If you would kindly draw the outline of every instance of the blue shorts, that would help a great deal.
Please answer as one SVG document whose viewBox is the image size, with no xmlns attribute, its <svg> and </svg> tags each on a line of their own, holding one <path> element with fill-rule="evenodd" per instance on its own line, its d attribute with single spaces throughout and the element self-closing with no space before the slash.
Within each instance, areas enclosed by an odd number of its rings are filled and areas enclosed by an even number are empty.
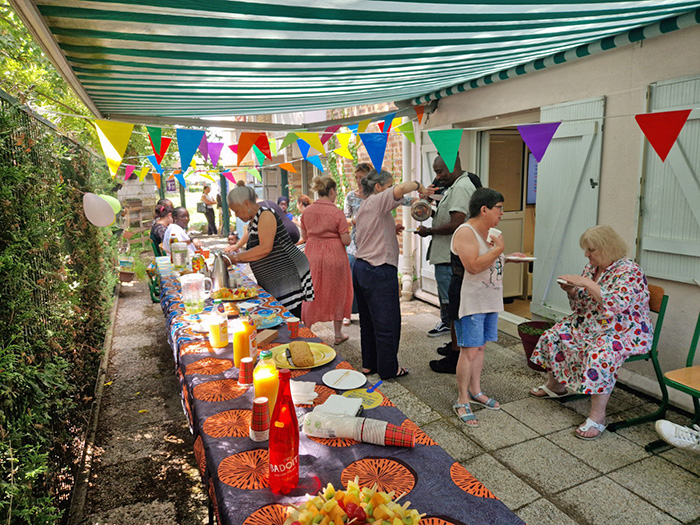
<svg viewBox="0 0 700 525">
<path fill-rule="evenodd" d="M 497 330 L 498 315 L 497 311 L 488 313 L 475 314 L 466 316 L 454 321 L 454 325 L 458 344 L 461 348 L 480 347 L 484 345 L 488 341 L 497 341 L 498 337 L 498 328 Z"/>
</svg>

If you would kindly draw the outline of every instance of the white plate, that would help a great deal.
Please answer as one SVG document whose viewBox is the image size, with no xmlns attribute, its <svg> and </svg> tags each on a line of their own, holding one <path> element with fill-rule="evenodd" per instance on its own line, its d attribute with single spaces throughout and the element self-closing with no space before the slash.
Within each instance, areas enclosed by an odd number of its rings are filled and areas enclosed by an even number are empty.
<svg viewBox="0 0 700 525">
<path fill-rule="evenodd" d="M 512 256 L 514 257 L 506 257 L 507 262 L 508 261 L 525 262 L 530 262 L 536 260 L 536 258 L 534 257 L 527 257 L 529 256 L 523 257 L 518 257 Z"/>
<path fill-rule="evenodd" d="M 322 380 L 329 387 L 341 390 L 348 390 L 358 388 L 364 385 L 367 381 L 366 377 L 359 372 L 353 370 L 337 369 L 328 372 L 323 375 Z"/>
<path fill-rule="evenodd" d="M 557 281 L 557 283 L 564 285 L 571 285 L 571 283 L 563 279 L 558 278 Z"/>
<path fill-rule="evenodd" d="M 403 230 L 406 232 L 413 233 L 417 232 L 417 229 L 413 228 L 407 228 Z"/>
</svg>

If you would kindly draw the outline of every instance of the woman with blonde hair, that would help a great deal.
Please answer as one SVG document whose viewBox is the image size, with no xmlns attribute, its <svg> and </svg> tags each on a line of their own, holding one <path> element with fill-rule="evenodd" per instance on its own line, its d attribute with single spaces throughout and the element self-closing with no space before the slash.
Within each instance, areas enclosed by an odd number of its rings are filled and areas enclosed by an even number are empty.
<svg viewBox="0 0 700 525">
<path fill-rule="evenodd" d="M 311 182 L 311 189 L 319 194 L 319 198 L 305 209 L 301 217 L 301 226 L 302 242 L 306 243 L 305 253 L 308 258 L 315 290 L 315 301 L 302 304 L 302 321 L 310 328 L 315 322 L 333 321 L 335 336 L 334 344 L 338 345 L 347 340 L 348 336 L 342 332 L 342 319 L 350 317 L 353 296 L 351 271 L 345 248 L 351 242 L 345 215 L 336 205 L 337 195 L 336 182 L 330 177 L 315 177 Z"/>
<path fill-rule="evenodd" d="M 531 396 L 541 398 L 560 398 L 574 393 L 591 395 L 591 410 L 585 423 L 574 432 L 577 437 L 587 440 L 598 439 L 606 427 L 606 407 L 617 378 L 618 370 L 629 356 L 648 352 L 653 338 L 653 328 L 649 312 L 649 294 L 646 277 L 640 266 L 626 257 L 627 247 L 625 243 L 612 227 L 599 225 L 586 230 L 580 238 L 580 245 L 589 261 L 581 275 L 561 275 L 558 280 L 561 288 L 567 293 L 573 314 L 563 319 L 542 335 L 530 360 L 548 370 L 546 383 L 530 391 Z"/>
</svg>

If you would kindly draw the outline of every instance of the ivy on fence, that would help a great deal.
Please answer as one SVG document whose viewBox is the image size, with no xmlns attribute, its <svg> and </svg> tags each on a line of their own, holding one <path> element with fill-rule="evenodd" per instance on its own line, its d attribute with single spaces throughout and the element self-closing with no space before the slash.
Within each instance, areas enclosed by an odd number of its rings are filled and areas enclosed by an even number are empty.
<svg viewBox="0 0 700 525">
<path fill-rule="evenodd" d="M 115 284 L 115 240 L 111 228 L 96 228 L 87 221 L 82 210 L 82 195 L 86 192 L 109 193 L 113 184 L 103 161 L 2 97 L 0 101 L 0 277 L 0 452 L 0 522 L 7 524 L 32 523 L 58 523 L 64 520 L 83 447 L 97 371 Z"/>
</svg>

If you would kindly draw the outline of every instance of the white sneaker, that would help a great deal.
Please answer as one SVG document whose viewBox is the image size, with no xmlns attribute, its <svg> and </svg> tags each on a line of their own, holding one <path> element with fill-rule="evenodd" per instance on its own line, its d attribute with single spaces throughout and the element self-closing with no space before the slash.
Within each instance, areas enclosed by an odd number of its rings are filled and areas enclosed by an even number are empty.
<svg viewBox="0 0 700 525">
<path fill-rule="evenodd" d="M 655 425 L 657 433 L 666 443 L 679 448 L 685 448 L 700 453 L 700 426 L 694 424 L 692 429 L 688 427 L 681 426 L 666 420 L 658 420 Z"/>
</svg>

